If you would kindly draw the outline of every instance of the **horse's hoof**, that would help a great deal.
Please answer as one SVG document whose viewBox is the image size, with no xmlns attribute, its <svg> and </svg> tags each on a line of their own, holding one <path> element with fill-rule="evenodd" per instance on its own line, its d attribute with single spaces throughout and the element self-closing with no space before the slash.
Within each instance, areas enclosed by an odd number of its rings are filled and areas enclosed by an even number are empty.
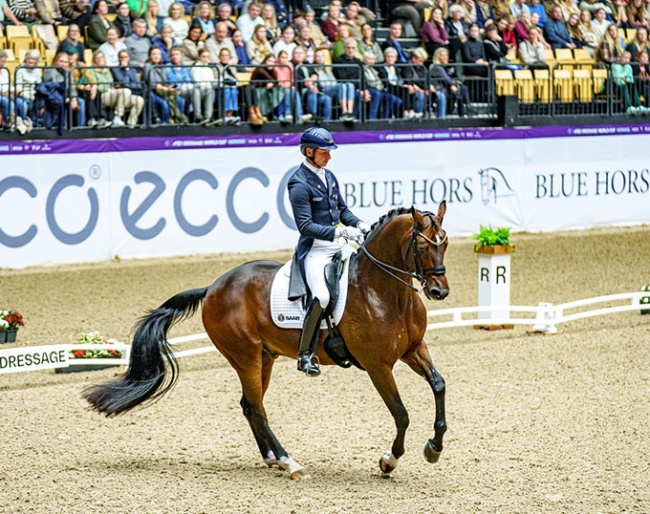
<svg viewBox="0 0 650 514">
<path fill-rule="evenodd" d="M 435 448 L 433 440 L 428 440 L 425 446 L 424 451 L 424 456 L 428 463 L 437 463 L 440 457 L 442 450 L 438 450 Z"/>
<path fill-rule="evenodd" d="M 384 475 L 389 475 L 397 466 L 397 459 L 389 452 L 385 453 L 380 459 L 379 464 L 380 469 Z"/>
<path fill-rule="evenodd" d="M 301 467 L 300 469 L 296 469 L 290 472 L 290 476 L 289 474 L 291 480 L 305 480 L 309 478 L 309 475 L 304 468 Z"/>
</svg>

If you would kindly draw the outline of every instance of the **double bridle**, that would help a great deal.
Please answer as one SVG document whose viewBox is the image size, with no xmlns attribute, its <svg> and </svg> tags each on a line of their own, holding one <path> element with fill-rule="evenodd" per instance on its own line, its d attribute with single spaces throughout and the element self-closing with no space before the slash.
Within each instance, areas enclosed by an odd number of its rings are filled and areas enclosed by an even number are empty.
<svg viewBox="0 0 650 514">
<path fill-rule="evenodd" d="M 414 221 L 412 232 L 411 241 L 411 249 L 413 254 L 415 269 L 414 271 L 399 268 L 379 260 L 372 255 L 367 249 L 363 243 L 359 248 L 363 251 L 373 264 L 417 293 L 418 289 L 395 274 L 393 271 L 403 274 L 418 280 L 425 289 L 427 277 L 431 275 L 438 276 L 445 275 L 446 271 L 445 266 L 441 264 L 425 269 L 422 266 L 417 246 L 417 238 L 421 237 L 428 243 L 434 246 L 440 246 L 447 240 L 447 234 L 439 241 L 434 241 L 417 229 Z M 430 218 L 433 224 L 433 214 L 429 212 L 421 213 Z"/>
</svg>

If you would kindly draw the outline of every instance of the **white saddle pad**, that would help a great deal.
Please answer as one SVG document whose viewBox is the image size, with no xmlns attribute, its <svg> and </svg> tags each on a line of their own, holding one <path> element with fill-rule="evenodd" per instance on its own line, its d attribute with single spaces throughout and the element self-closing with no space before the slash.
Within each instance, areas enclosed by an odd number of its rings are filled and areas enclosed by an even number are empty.
<svg viewBox="0 0 650 514">
<path fill-rule="evenodd" d="M 294 329 L 301 329 L 303 324 L 305 313 L 301 300 L 293 301 L 288 300 L 289 279 L 291 271 L 291 267 L 292 261 L 289 261 L 279 269 L 274 278 L 271 291 L 270 300 L 271 313 L 273 321 L 279 328 Z M 344 265 L 342 276 L 339 283 L 339 295 L 337 303 L 332 314 L 332 321 L 335 326 L 340 322 L 344 311 L 347 298 L 348 287 L 349 257 L 356 251 L 348 245 L 343 248 L 349 248 L 349 251 L 343 253 Z M 327 326 L 324 319 L 321 324 L 321 330 L 325 330 Z"/>
</svg>

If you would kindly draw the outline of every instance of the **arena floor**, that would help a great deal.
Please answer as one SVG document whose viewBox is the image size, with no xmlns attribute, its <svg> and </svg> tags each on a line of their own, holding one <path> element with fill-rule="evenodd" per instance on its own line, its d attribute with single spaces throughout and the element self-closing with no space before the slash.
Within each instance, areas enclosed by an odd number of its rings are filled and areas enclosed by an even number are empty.
<svg viewBox="0 0 650 514">
<path fill-rule="evenodd" d="M 240 388 L 235 372 L 217 352 L 181 360 L 181 378 L 172 394 L 151 407 L 110 420 L 89 411 L 79 395 L 85 386 L 112 378 L 113 370 L 66 374 L 49 371 L 0 375 L 2 454 L 0 458 L 0 513 L 35 513 L 186 514 L 295 512 L 300 513 L 589 513 L 650 513 L 650 317 L 631 312 L 569 323 L 555 336 L 528 336 L 523 327 L 497 332 L 457 329 L 428 332 L 427 341 L 439 371 L 446 377 L 448 430 L 440 463 L 430 466 L 421 455 L 425 442 L 432 436 L 434 405 L 430 388 L 403 364 L 396 365 L 396 377 L 411 420 L 405 455 L 390 480 L 381 478 L 377 463 L 394 438 L 394 423 L 364 372 L 327 367 L 320 379 L 307 379 L 296 372 L 293 360 L 278 360 L 265 405 L 275 432 L 292 457 L 308 469 L 311 479 L 293 482 L 279 470 L 265 468 L 239 406 Z M 70 342 L 81 332 L 99 330 L 104 336 L 127 340 L 134 319 L 179 291 L 210 284 L 217 275 L 248 259 L 266 257 L 287 261 L 289 252 L 272 254 L 216 256 L 120 262 L 0 272 L 1 304 L 22 311 L 28 326 L 20 331 L 17 346 Z M 543 235 L 514 235 L 516 250 L 512 263 L 512 304 L 535 305 L 538 301 L 561 302 L 607 294 L 635 291 L 650 280 L 650 226 Z M 452 240 L 446 261 L 452 294 L 439 308 L 476 305 L 476 258 L 469 240 Z M 174 329 L 173 336 L 202 331 L 198 315 Z"/>
</svg>

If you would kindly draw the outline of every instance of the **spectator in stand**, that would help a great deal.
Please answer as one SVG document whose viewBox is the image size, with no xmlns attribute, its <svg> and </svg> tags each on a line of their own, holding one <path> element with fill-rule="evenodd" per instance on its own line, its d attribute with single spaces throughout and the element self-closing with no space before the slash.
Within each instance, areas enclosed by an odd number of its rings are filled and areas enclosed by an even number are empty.
<svg viewBox="0 0 650 514">
<path fill-rule="evenodd" d="M 188 66 L 194 65 L 198 61 L 199 55 L 199 49 L 203 48 L 204 44 L 202 41 L 202 30 L 200 24 L 193 24 L 190 28 L 187 38 L 181 43 L 182 60 L 182 64 Z"/>
<path fill-rule="evenodd" d="M 37 11 L 32 0 L 8 0 L 8 5 L 12 12 L 19 22 L 19 24 L 24 24 L 30 27 L 36 23 L 37 19 Z"/>
<path fill-rule="evenodd" d="M 253 63 L 248 55 L 241 31 L 237 30 L 232 34 L 232 41 L 235 52 L 239 66 L 238 65 L 238 70 L 243 72 L 247 71 L 252 72 L 254 68 L 246 68 Z"/>
<path fill-rule="evenodd" d="M 195 86 L 190 68 L 186 67 L 182 65 L 182 51 L 180 47 L 174 47 L 170 52 L 170 64 L 166 71 L 167 83 L 174 88 L 179 109 L 183 115 L 180 118 L 180 124 L 189 123 L 187 116 L 189 108 L 188 103 L 191 103 L 193 112 L 195 113 L 200 112 L 200 92 Z M 174 121 L 179 122 L 179 120 Z"/>
<path fill-rule="evenodd" d="M 532 21 L 530 13 L 522 11 L 516 24 L 514 28 L 515 33 L 518 47 L 521 43 L 521 42 L 528 39 L 528 32 L 531 27 L 535 26 Z"/>
<path fill-rule="evenodd" d="M 607 31 L 599 48 L 599 55 L 600 61 L 608 64 L 612 64 L 619 61 L 624 51 L 622 47 L 620 38 L 618 34 L 618 28 L 613 23 L 608 26 Z"/>
<path fill-rule="evenodd" d="M 223 48 L 227 48 L 231 57 L 231 64 L 238 64 L 238 57 L 232 41 L 228 36 L 228 27 L 226 23 L 222 22 L 218 22 L 215 28 L 214 35 L 205 42 L 205 47 L 210 53 L 210 63 L 220 63 L 220 53 Z M 244 54 L 246 54 L 245 47 L 244 50 Z"/>
<path fill-rule="evenodd" d="M 295 71 L 296 87 L 301 101 L 306 101 L 308 113 L 318 121 L 331 120 L 332 99 L 320 91 L 315 80 L 316 76 L 311 74 L 314 72 L 305 63 L 306 53 L 303 47 L 299 46 L 294 48 L 292 56 L 292 62 Z M 319 107 L 324 116 L 318 117 Z"/>
<path fill-rule="evenodd" d="M 398 20 L 394 20 L 389 27 L 389 34 L 385 41 L 381 45 L 382 50 L 385 51 L 387 47 L 392 47 L 396 49 L 398 53 L 398 63 L 405 63 L 409 61 L 410 53 L 406 49 L 402 48 L 399 38 L 402 36 L 402 23 Z"/>
<path fill-rule="evenodd" d="M 69 46 L 66 50 L 70 60 L 71 74 L 72 83 L 77 93 L 78 98 L 82 99 L 85 110 L 85 117 L 88 119 L 87 126 L 93 128 L 98 126 L 98 120 L 103 113 L 102 109 L 101 98 L 98 94 L 96 85 L 92 84 L 89 77 L 89 68 L 83 67 L 77 67 L 78 59 L 79 55 L 75 47 Z M 101 128 L 105 128 L 108 124 L 104 118 Z"/>
<path fill-rule="evenodd" d="M 548 69 L 549 67 L 546 61 L 546 55 L 544 46 L 541 40 L 541 30 L 537 27 L 534 26 L 529 28 L 528 40 L 522 41 L 519 47 L 519 53 L 520 59 L 524 67 L 528 69 Z"/>
<path fill-rule="evenodd" d="M 194 122 L 198 124 L 205 125 L 209 124 L 212 120 L 214 108 L 215 92 L 215 77 L 216 79 L 215 69 L 210 66 L 210 53 L 205 47 L 198 50 L 197 62 L 192 67 L 191 73 L 195 83 L 195 86 L 199 93 L 200 101 L 198 104 L 198 110 L 194 114 Z"/>
<path fill-rule="evenodd" d="M 7 2 L 7 0 L 0 0 L 0 37 L 3 36 L 3 27 L 11 24 L 18 26 L 22 23 L 17 19 Z"/>
<path fill-rule="evenodd" d="M 500 64 L 509 62 L 506 56 L 508 49 L 499 34 L 497 27 L 493 24 L 491 24 L 485 28 L 483 46 L 484 44 L 485 56 L 486 60 L 491 64 Z"/>
<path fill-rule="evenodd" d="M 572 41 L 576 48 L 584 48 L 584 43 L 581 32 L 580 25 L 579 14 L 572 13 L 567 24 L 567 28 L 571 37 Z"/>
<path fill-rule="evenodd" d="M 331 54 L 333 58 L 338 57 L 344 53 L 344 48 L 345 40 L 351 37 L 351 33 L 349 27 L 345 24 L 341 24 L 338 28 L 334 44 L 332 45 Z M 361 56 L 360 50 L 361 46 L 359 44 L 358 47 L 357 57 Z"/>
<path fill-rule="evenodd" d="M 130 11 L 127 3 L 123 2 L 118 4 L 116 8 L 116 17 L 113 23 L 115 27 L 118 31 L 119 39 L 122 41 L 131 34 L 132 28 L 130 15 Z"/>
<path fill-rule="evenodd" d="M 381 49 L 380 45 L 375 41 L 374 36 L 373 29 L 369 23 L 364 23 L 361 27 L 362 39 L 359 44 L 361 56 L 371 52 L 375 57 L 375 62 L 379 64 L 383 63 L 384 59 L 383 51 Z"/>
<path fill-rule="evenodd" d="M 222 48 L 219 57 L 219 62 L 217 65 L 218 77 L 217 88 L 223 99 L 224 119 L 224 123 L 229 124 L 235 124 L 240 122 L 241 118 L 237 115 L 238 109 L 238 93 L 239 81 L 237 75 L 237 67 L 231 64 L 232 56 L 227 48 Z M 249 120 L 252 116 L 253 121 L 264 123 L 258 119 L 254 106 L 250 105 L 253 109 Z"/>
<path fill-rule="evenodd" d="M 280 31 L 289 24 L 290 18 L 289 9 L 286 4 L 284 0 L 266 0 L 264 4 L 269 4 L 273 6 L 278 25 Z"/>
<path fill-rule="evenodd" d="M 332 2 L 328 7 L 327 14 L 327 18 L 323 21 L 321 25 L 323 34 L 328 38 L 330 42 L 334 42 L 336 38 L 336 34 L 339 26 L 342 22 L 340 15 L 340 6 Z"/>
<path fill-rule="evenodd" d="M 510 0 L 492 0 L 493 11 L 494 15 L 494 21 L 502 17 L 510 14 Z"/>
<path fill-rule="evenodd" d="M 390 99 L 386 104 L 386 118 L 400 117 L 400 110 L 404 101 L 406 91 L 403 86 L 402 68 L 397 68 L 396 63 L 399 55 L 394 47 L 388 47 L 384 52 L 384 64 L 378 70 L 380 77 L 385 85 L 385 90 Z M 408 113 L 406 110 L 402 113 L 403 118 L 408 118 Z"/>
<path fill-rule="evenodd" d="M 617 60 L 612 63 L 611 71 L 613 80 L 623 100 L 625 109 L 627 114 L 634 114 L 647 112 L 645 108 L 641 105 L 640 97 L 635 85 L 635 81 L 632 67 L 630 64 L 630 56 L 629 52 L 623 51 Z M 609 29 L 605 37 L 606 39 L 609 35 Z M 613 23 L 611 26 L 616 27 Z"/>
<path fill-rule="evenodd" d="M 165 18 L 159 15 L 159 5 L 157 0 L 148 0 L 147 10 L 144 16 L 144 19 L 147 25 L 147 29 L 146 34 L 148 37 L 152 38 L 159 34 L 159 33 L 162 28 L 164 20 Z"/>
<path fill-rule="evenodd" d="M 637 87 L 644 99 L 645 112 L 648 112 L 647 108 L 650 106 L 650 55 L 646 52 L 640 52 L 638 55 L 638 64 L 633 67 L 634 75 L 636 78 L 636 83 Z"/>
<path fill-rule="evenodd" d="M 644 28 L 648 27 L 649 23 L 647 16 L 647 7 L 643 0 L 629 0 L 626 11 L 627 22 L 631 28 Z"/>
<path fill-rule="evenodd" d="M 373 53 L 366 53 L 364 56 L 364 79 L 366 89 L 360 92 L 360 101 L 370 104 L 369 107 L 367 117 L 368 120 L 376 120 L 380 114 L 379 110 L 383 103 L 385 86 L 379 75 L 378 70 L 375 66 L 375 57 Z"/>
<path fill-rule="evenodd" d="M 486 58 L 484 46 L 480 38 L 478 26 L 475 24 L 470 27 L 469 36 L 462 48 L 463 62 L 469 65 L 464 67 L 465 75 L 484 77 L 488 76 L 488 63 Z"/>
<path fill-rule="evenodd" d="M 445 26 L 448 36 L 449 42 L 448 47 L 451 61 L 455 63 L 459 56 L 458 55 L 467 39 L 467 35 L 469 34 L 469 24 L 463 20 L 463 8 L 457 5 L 452 5 L 449 9 L 449 13 L 450 17 L 445 21 Z"/>
<path fill-rule="evenodd" d="M 69 67 L 69 57 L 66 52 L 56 53 L 53 62 L 52 67 L 46 68 L 43 74 L 43 82 L 49 82 L 60 84 L 61 89 L 51 94 L 44 97 L 44 126 L 49 129 L 57 125 L 59 134 L 62 134 L 63 128 L 67 125 L 66 116 L 68 109 L 76 112 L 76 117 L 77 126 L 82 127 L 85 125 L 85 111 L 82 99 L 78 99 L 77 91 L 74 87 L 68 88 L 66 82 L 66 74 Z"/>
<path fill-rule="evenodd" d="M 405 19 L 409 21 L 415 32 L 416 37 L 420 36 L 422 26 L 424 17 L 424 10 L 432 5 L 424 0 L 387 0 L 387 8 L 391 18 Z"/>
<path fill-rule="evenodd" d="M 13 128 L 15 121 L 15 104 L 13 100 L 13 87 L 11 81 L 9 70 L 5 68 L 6 63 L 8 59 L 8 52 L 4 50 L 0 50 L 0 111 L 2 119 L 2 123 L 0 123 L 0 128 L 5 129 Z"/>
<path fill-rule="evenodd" d="M 279 27 L 276 14 L 275 9 L 273 5 L 269 3 L 265 3 L 262 8 L 261 16 L 264 22 L 267 32 L 267 38 L 272 45 L 277 41 L 278 41 L 281 35 L 281 30 Z"/>
<path fill-rule="evenodd" d="M 585 9 L 589 10 L 593 15 L 600 9 L 605 10 L 606 15 L 611 16 L 614 14 L 610 6 L 611 5 L 608 1 L 604 2 L 600 2 L 599 0 L 584 0 L 580 2 L 579 7 L 581 9 Z"/>
<path fill-rule="evenodd" d="M 248 7 L 247 12 L 243 14 L 238 18 L 236 23 L 237 27 L 242 33 L 243 40 L 246 44 L 251 40 L 255 31 L 255 27 L 259 25 L 264 25 L 264 21 L 261 16 L 261 6 L 252 0 Z"/>
<path fill-rule="evenodd" d="M 476 4 L 477 20 L 476 22 L 479 28 L 484 28 L 487 22 L 495 19 L 494 11 L 492 7 L 489 3 L 484 0 L 478 0 Z M 443 10 L 443 21 L 445 18 Z"/>
<path fill-rule="evenodd" d="M 331 44 L 329 39 L 325 35 L 322 30 L 319 24 L 315 22 L 315 12 L 312 8 L 307 8 L 304 14 L 306 23 L 311 30 L 312 39 L 317 48 L 330 48 Z"/>
<path fill-rule="evenodd" d="M 201 41 L 205 41 L 214 34 L 216 27 L 214 12 L 212 5 L 207 0 L 203 0 L 197 4 L 195 12 L 196 16 L 192 21 L 192 25 L 199 24 L 202 30 Z"/>
<path fill-rule="evenodd" d="M 97 0 L 93 7 L 93 13 L 88 28 L 88 41 L 86 41 L 88 47 L 94 51 L 98 49 L 100 45 L 106 42 L 106 33 L 109 28 L 113 27 L 113 23 L 108 20 L 106 16 L 108 13 L 108 3 L 104 0 Z"/>
<path fill-rule="evenodd" d="M 317 48 L 315 43 L 311 37 L 311 28 L 306 24 L 300 27 L 295 41 L 299 46 L 304 46 L 306 53 L 306 62 L 312 63 L 314 58 L 314 54 Z"/>
<path fill-rule="evenodd" d="M 644 27 L 639 27 L 636 32 L 634 40 L 627 46 L 626 50 L 630 53 L 632 62 L 640 62 L 640 56 L 643 54 L 648 54 L 650 50 L 650 46 L 648 44 L 648 29 Z"/>
<path fill-rule="evenodd" d="M 612 19 L 615 24 L 619 27 L 626 28 L 631 26 L 628 22 L 628 15 L 627 4 L 626 0 L 613 0 L 613 10 Z M 644 0 L 641 0 L 642 4 Z"/>
<path fill-rule="evenodd" d="M 611 22 L 607 18 L 607 14 L 604 9 L 598 9 L 595 13 L 593 18 L 591 24 L 595 32 L 599 35 L 601 44 L 607 30 L 607 29 Z"/>
<path fill-rule="evenodd" d="M 273 50 L 267 38 L 266 26 L 262 25 L 255 26 L 253 37 L 248 42 L 246 46 L 247 52 L 251 60 L 252 64 L 261 64 L 267 55 L 273 53 Z"/>
<path fill-rule="evenodd" d="M 255 68 L 251 77 L 251 84 L 255 89 L 255 94 L 261 117 L 270 119 L 284 97 L 284 92 L 283 88 L 279 86 L 273 68 L 276 63 L 276 57 L 271 53 L 264 58 L 263 66 Z"/>
<path fill-rule="evenodd" d="M 167 84 L 166 73 L 165 68 L 161 66 L 163 64 L 161 48 L 153 45 L 149 52 L 149 57 L 144 66 L 143 73 L 144 80 L 148 87 L 152 104 L 151 121 L 155 126 L 161 123 L 168 124 L 170 120 L 170 106 L 180 118 L 180 114 L 174 92 L 174 88 Z"/>
<path fill-rule="evenodd" d="M 187 37 L 189 30 L 189 23 L 183 18 L 184 12 L 184 8 L 182 4 L 178 2 L 173 2 L 169 8 L 169 16 L 163 21 L 163 26 L 170 26 L 172 29 L 172 36 L 176 39 L 182 41 Z"/>
<path fill-rule="evenodd" d="M 600 45 L 602 38 L 592 25 L 591 13 L 588 10 L 584 9 L 580 11 L 578 27 L 581 35 L 581 39 L 584 47 L 588 48 L 591 56 L 593 57 L 596 50 Z"/>
<path fill-rule="evenodd" d="M 477 9 L 474 0 L 461 0 L 458 4 L 462 7 L 463 11 L 463 18 L 468 24 L 477 23 Z"/>
<path fill-rule="evenodd" d="M 562 21 L 567 24 L 571 14 L 579 14 L 579 8 L 577 7 L 577 3 L 572 0 L 555 0 L 554 5 L 559 6 L 562 12 Z"/>
<path fill-rule="evenodd" d="M 456 78 L 454 68 L 449 66 L 449 51 L 443 47 L 441 47 L 436 50 L 432 59 L 433 65 L 430 70 L 430 80 L 439 91 L 445 91 L 447 96 L 448 113 L 453 113 L 456 105 L 458 114 L 462 117 L 468 114 L 468 110 L 470 101 L 469 91 L 466 85 Z"/>
<path fill-rule="evenodd" d="M 512 15 L 508 15 L 500 18 L 497 22 L 497 27 L 500 35 L 509 51 L 517 48 L 517 38 L 514 28 L 515 30 L 516 21 Z"/>
<path fill-rule="evenodd" d="M 40 57 L 39 51 L 33 50 L 29 50 L 25 55 L 23 63 L 15 72 L 16 116 L 16 129 L 22 134 L 31 129 L 32 125 L 32 119 L 36 119 L 36 113 L 34 109 L 34 102 L 36 95 L 36 85 L 42 81 L 42 70 L 37 67 Z"/>
<path fill-rule="evenodd" d="M 575 49 L 575 45 L 572 40 L 566 25 L 562 20 L 562 10 L 560 6 L 556 5 L 551 8 L 550 17 L 545 25 L 546 39 L 553 49 L 566 48 Z"/>
<path fill-rule="evenodd" d="M 288 25 L 283 29 L 281 37 L 273 46 L 273 52 L 277 59 L 278 54 L 281 50 L 285 50 L 288 54 L 292 54 L 294 49 L 297 45 L 295 42 L 295 31 L 291 25 Z"/>
<path fill-rule="evenodd" d="M 132 25 L 132 34 L 125 39 L 124 43 L 128 51 L 130 58 L 130 64 L 133 66 L 143 66 L 148 56 L 149 50 L 152 45 L 151 40 L 146 36 L 147 24 L 143 19 L 135 19 Z"/>
<path fill-rule="evenodd" d="M 227 34 L 230 38 L 237 29 L 238 31 L 236 24 L 231 20 L 232 10 L 231 6 L 227 3 L 220 3 L 217 9 L 217 14 L 216 23 L 222 22 L 226 24 L 228 30 Z"/>
<path fill-rule="evenodd" d="M 105 61 L 105 65 L 110 67 L 119 65 L 118 54 L 120 50 L 127 50 L 126 45 L 118 39 L 118 31 L 115 27 L 111 27 L 106 32 L 106 42 L 101 45 L 98 49 L 102 54 L 102 57 Z"/>
<path fill-rule="evenodd" d="M 529 8 L 531 15 L 531 21 L 533 14 L 537 14 L 538 18 L 536 25 L 543 30 L 547 20 L 546 11 L 543 4 L 538 0 L 530 0 Z"/>
<path fill-rule="evenodd" d="M 332 103 L 338 99 L 342 108 L 343 104 L 340 99 L 338 82 L 333 72 L 331 67 L 327 66 L 325 62 L 326 49 L 319 49 L 315 53 L 311 79 L 313 84 L 319 92 L 319 105 L 321 105 L 324 121 L 330 121 L 332 113 Z M 327 102 L 321 102 L 320 95 L 324 95 L 330 99 L 329 108 Z M 313 108 L 309 111 L 313 113 Z"/>
<path fill-rule="evenodd" d="M 285 51 L 279 51 L 277 64 L 280 65 L 274 69 L 279 85 L 284 89 L 284 97 L 278 107 L 278 118 L 281 123 L 285 121 L 289 123 L 293 121 L 292 108 L 295 113 L 297 122 L 300 124 L 311 120 L 312 114 L 303 114 L 302 103 L 301 98 L 296 89 L 295 84 L 293 79 L 294 75 L 293 63 L 289 60 L 288 55 Z"/>
<path fill-rule="evenodd" d="M 51 25 L 55 27 L 66 22 L 61 11 L 59 1 L 57 0 L 35 0 L 34 4 L 37 11 L 37 16 L 40 20 L 41 24 Z"/>
<path fill-rule="evenodd" d="M 143 110 L 145 104 L 143 92 L 143 85 L 139 75 L 142 69 L 131 65 L 131 59 L 128 50 L 121 50 L 118 55 L 119 61 L 119 66 L 111 69 L 115 83 L 115 87 L 120 94 L 124 95 L 124 107 L 130 110 L 127 122 L 128 128 L 134 128 L 138 123 L 139 117 Z M 120 123 L 122 120 L 116 107 L 116 117 L 113 121 L 112 126 L 122 126 Z"/>
<path fill-rule="evenodd" d="M 422 41 L 428 53 L 433 55 L 433 54 L 437 48 L 442 46 L 447 48 L 450 44 L 449 36 L 447 32 L 443 18 L 443 11 L 439 8 L 435 8 L 432 13 L 431 20 L 423 24 L 422 31 Z"/>
<path fill-rule="evenodd" d="M 355 91 L 361 88 L 361 80 L 363 72 L 363 64 L 357 57 L 357 43 L 354 39 L 350 38 L 344 42 L 344 54 L 338 57 L 334 58 L 333 63 L 337 65 L 334 69 L 334 74 L 338 81 L 340 86 L 339 93 L 341 101 L 341 115 L 340 119 L 343 121 L 352 122 L 356 121 L 354 113 L 355 111 Z"/>
<path fill-rule="evenodd" d="M 528 4 L 527 6 L 524 0 L 514 0 L 514 2 L 510 3 L 510 14 L 517 20 L 522 12 L 528 12 L 530 15 L 530 10 Z"/>
<path fill-rule="evenodd" d="M 75 24 L 71 24 L 68 29 L 67 37 L 60 43 L 57 49 L 57 54 L 64 51 L 68 53 L 68 48 L 73 47 L 77 53 L 76 61 L 86 64 L 84 58 L 85 48 L 84 44 L 80 39 L 80 27 Z"/>
<path fill-rule="evenodd" d="M 416 48 L 413 52 L 410 65 L 404 69 L 403 73 L 404 85 L 407 94 L 405 104 L 407 112 L 406 119 L 423 119 L 426 102 L 426 97 L 430 95 L 427 86 L 427 78 L 428 72 L 424 64 L 428 57 L 425 50 L 421 48 Z"/>
<path fill-rule="evenodd" d="M 357 1 L 353 1 L 349 3 L 345 11 L 344 23 L 350 28 L 351 36 L 356 40 L 360 42 L 362 38 L 361 27 L 366 21 L 365 17 L 359 14 L 360 9 L 360 5 Z"/>
<path fill-rule="evenodd" d="M 125 0 L 129 8 L 129 15 L 132 20 L 135 19 L 143 18 L 147 11 L 148 4 L 148 0 Z"/>
<path fill-rule="evenodd" d="M 178 46 L 180 43 L 172 36 L 173 32 L 171 26 L 163 26 L 160 32 L 153 40 L 152 45 L 160 49 L 162 62 L 164 64 L 169 64 L 169 54 L 172 48 Z M 150 52 L 148 56 L 152 56 Z"/>
</svg>

